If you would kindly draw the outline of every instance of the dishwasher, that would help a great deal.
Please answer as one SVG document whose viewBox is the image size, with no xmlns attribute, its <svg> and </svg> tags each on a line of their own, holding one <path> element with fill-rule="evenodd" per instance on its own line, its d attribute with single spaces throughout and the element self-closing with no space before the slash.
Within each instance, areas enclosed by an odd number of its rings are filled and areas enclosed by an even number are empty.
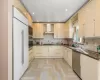
<svg viewBox="0 0 100 80">
<path fill-rule="evenodd" d="M 81 78 L 81 73 L 80 60 L 80 52 L 78 52 L 74 50 L 72 52 L 72 67 L 75 73 Z"/>
</svg>

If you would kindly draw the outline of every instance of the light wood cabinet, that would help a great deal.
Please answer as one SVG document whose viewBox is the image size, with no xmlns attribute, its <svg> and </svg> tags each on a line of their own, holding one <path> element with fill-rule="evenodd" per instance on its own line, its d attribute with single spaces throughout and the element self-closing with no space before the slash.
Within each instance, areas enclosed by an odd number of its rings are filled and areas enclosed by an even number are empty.
<svg viewBox="0 0 100 80">
<path fill-rule="evenodd" d="M 55 24 L 54 25 L 54 38 L 65 38 L 65 37 L 64 34 L 65 36 L 64 31 L 64 23 L 57 23 Z"/>
<path fill-rule="evenodd" d="M 64 52 L 64 56 L 63 57 L 66 62 L 70 65 L 71 68 L 72 66 L 72 49 L 66 48 L 65 48 Z"/>
<path fill-rule="evenodd" d="M 43 24 L 38 23 L 34 23 L 36 24 L 33 24 L 32 28 L 33 26 L 33 38 L 43 38 L 44 37 L 43 33 L 44 34 Z"/>
<path fill-rule="evenodd" d="M 29 64 L 33 61 L 34 57 L 33 46 L 30 51 L 29 49 Z"/>
<path fill-rule="evenodd" d="M 68 55 L 67 59 L 68 58 L 67 60 L 69 61 L 67 61 L 71 68 L 72 66 L 72 50 L 68 48 L 67 51 Z"/>
<path fill-rule="evenodd" d="M 81 64 L 81 76 L 82 80 L 99 80 L 98 77 L 98 71 L 99 73 L 98 68 L 98 60 L 93 59 L 85 55 L 81 54 L 81 59 L 80 57 L 81 61 L 80 60 Z"/>
<path fill-rule="evenodd" d="M 67 63 L 68 59 L 68 52 L 67 47 L 65 47 L 64 54 L 64 59 Z"/>
<path fill-rule="evenodd" d="M 34 46 L 33 49 L 35 57 L 36 58 L 63 58 L 63 50 L 62 46 Z"/>
<path fill-rule="evenodd" d="M 96 15 L 95 26 L 95 35 L 96 37 L 100 37 L 100 0 L 96 0 L 96 12 L 95 10 Z"/>
<path fill-rule="evenodd" d="M 100 27 L 100 21 L 99 23 L 100 19 L 100 8 L 99 10 L 100 4 L 100 0 L 93 0 L 89 1 L 78 13 L 78 17 L 79 27 L 79 36 L 81 37 L 85 36 L 86 37 L 100 37 L 100 30 L 99 32 L 100 28 L 99 25 Z"/>
</svg>

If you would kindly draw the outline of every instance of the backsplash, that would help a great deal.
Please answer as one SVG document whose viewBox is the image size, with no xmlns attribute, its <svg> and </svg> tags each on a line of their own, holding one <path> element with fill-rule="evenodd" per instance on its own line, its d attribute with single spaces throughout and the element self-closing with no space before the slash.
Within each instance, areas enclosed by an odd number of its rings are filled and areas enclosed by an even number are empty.
<svg viewBox="0 0 100 80">
<path fill-rule="evenodd" d="M 89 38 L 85 39 L 85 42 L 83 46 L 84 48 L 92 51 L 97 51 L 97 46 L 100 45 L 100 38 Z"/>
<path fill-rule="evenodd" d="M 65 39 L 60 39 L 54 38 L 54 35 L 52 34 L 48 34 L 44 35 L 44 38 L 42 39 L 33 39 L 33 44 L 68 44 L 69 42 L 67 38 L 66 39 L 64 38 Z M 70 40 L 72 40 L 71 38 Z"/>
</svg>

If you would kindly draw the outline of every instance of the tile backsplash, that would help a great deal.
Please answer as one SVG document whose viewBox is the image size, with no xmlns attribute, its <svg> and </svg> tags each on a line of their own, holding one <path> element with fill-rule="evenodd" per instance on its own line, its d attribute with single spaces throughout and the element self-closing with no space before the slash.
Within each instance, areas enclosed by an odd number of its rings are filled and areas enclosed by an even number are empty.
<svg viewBox="0 0 100 80">
<path fill-rule="evenodd" d="M 97 46 L 100 45 L 100 38 L 87 38 L 86 37 L 85 42 L 83 46 L 83 48 L 93 51 L 97 51 Z"/>
<path fill-rule="evenodd" d="M 52 34 L 45 34 L 43 39 L 33 39 L 33 44 L 68 44 L 69 42 L 67 38 L 61 39 L 54 38 L 54 35 Z M 70 38 L 70 40 L 71 40 L 71 39 Z"/>
</svg>

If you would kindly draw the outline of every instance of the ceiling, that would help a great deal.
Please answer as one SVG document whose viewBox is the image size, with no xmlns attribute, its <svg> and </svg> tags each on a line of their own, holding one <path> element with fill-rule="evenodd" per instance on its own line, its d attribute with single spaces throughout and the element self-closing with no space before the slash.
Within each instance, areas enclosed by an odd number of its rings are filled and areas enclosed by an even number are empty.
<svg viewBox="0 0 100 80">
<path fill-rule="evenodd" d="M 68 20 L 72 15 L 84 5 L 88 0 L 21 0 L 22 4 L 24 4 L 25 7 L 28 11 L 32 17 L 34 23 L 35 22 L 64 22 Z"/>
</svg>

